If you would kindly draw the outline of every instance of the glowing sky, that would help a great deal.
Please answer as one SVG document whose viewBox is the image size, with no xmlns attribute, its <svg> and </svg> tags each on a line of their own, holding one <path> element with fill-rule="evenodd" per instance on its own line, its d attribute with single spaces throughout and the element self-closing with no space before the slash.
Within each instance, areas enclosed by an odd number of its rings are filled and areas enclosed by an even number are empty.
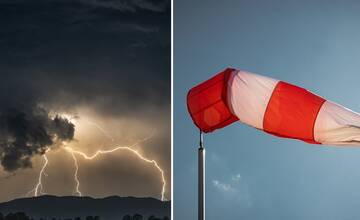
<svg viewBox="0 0 360 220">
<path fill-rule="evenodd" d="M 75 125 L 75 138 L 65 145 L 90 155 L 99 150 L 107 150 L 117 145 L 128 146 L 151 135 L 151 138 L 132 147 L 147 158 L 156 161 L 163 170 L 167 184 L 165 196 L 171 198 L 170 123 L 170 10 L 168 1 L 160 1 L 156 3 L 147 0 L 134 2 L 130 1 L 112 2 L 83 1 L 40 1 L 33 3 L 18 1 L 0 1 L 0 23 L 2 27 L 0 37 L 0 79 L 0 117 L 6 109 L 13 108 L 29 116 L 29 109 L 41 107 L 52 117 L 58 114 L 67 118 Z M 120 151 L 105 155 L 100 155 L 92 160 L 86 160 L 79 155 L 76 156 L 79 167 L 78 174 L 82 195 L 100 197 L 113 195 L 161 198 L 161 175 L 154 166 L 139 159 L 137 155 L 129 151 Z M 48 194 L 61 195 L 76 195 L 74 177 L 75 166 L 72 155 L 63 146 L 55 145 L 47 154 L 48 162 L 43 179 L 43 191 Z M 40 155 L 36 155 L 31 158 L 32 168 L 18 169 L 11 174 L 0 167 L 0 190 L 0 202 L 22 197 L 36 185 L 39 173 L 44 163 L 44 158 Z M 2 135 L 1 143 L 10 137 Z"/>
</svg>

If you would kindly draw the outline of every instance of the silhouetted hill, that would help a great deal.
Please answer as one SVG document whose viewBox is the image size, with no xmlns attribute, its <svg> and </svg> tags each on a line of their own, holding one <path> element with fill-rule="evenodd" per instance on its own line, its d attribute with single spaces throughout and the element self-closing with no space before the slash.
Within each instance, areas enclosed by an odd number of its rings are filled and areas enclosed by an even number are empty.
<svg viewBox="0 0 360 220">
<path fill-rule="evenodd" d="M 166 216 L 170 217 L 171 207 L 171 202 L 165 202 L 152 198 L 145 198 L 123 197 L 113 196 L 99 199 L 95 199 L 90 197 L 80 197 L 68 196 L 62 197 L 45 195 L 38 197 L 17 199 L 4 203 L 0 203 L 0 212 L 4 214 L 21 211 L 32 217 L 37 218 L 43 217 L 49 219 L 53 217 L 60 218 L 73 218 L 78 216 L 83 218 L 90 215 L 95 216 L 100 216 L 102 220 L 121 220 L 125 214 L 133 214 L 138 213 L 147 218 L 148 216 L 153 215 L 161 217 Z"/>
</svg>

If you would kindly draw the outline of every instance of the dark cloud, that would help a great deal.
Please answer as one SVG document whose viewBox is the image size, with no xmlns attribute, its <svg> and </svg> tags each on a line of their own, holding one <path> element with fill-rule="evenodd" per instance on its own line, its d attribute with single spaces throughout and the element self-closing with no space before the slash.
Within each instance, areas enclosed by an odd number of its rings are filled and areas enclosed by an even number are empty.
<svg viewBox="0 0 360 220">
<path fill-rule="evenodd" d="M 104 115 L 125 117 L 143 115 L 147 110 L 158 111 L 169 111 L 170 97 L 170 1 L 137 0 L 120 1 L 80 0 L 71 1 L 49 0 L 32 1 L 18 0 L 0 0 L 0 113 L 0 126 L 3 132 L 1 135 L 0 160 L 5 169 L 9 171 L 31 166 L 30 160 L 33 155 L 42 154 L 56 139 L 69 140 L 73 138 L 73 125 L 68 121 L 59 117 L 53 118 L 49 117 L 48 111 L 56 112 L 73 109 L 79 106 L 87 106 Z"/>
<path fill-rule="evenodd" d="M 32 156 L 44 154 L 49 147 L 56 141 L 69 141 L 73 139 L 74 135 L 74 125 L 66 119 L 56 116 L 52 119 L 44 109 L 37 107 L 28 107 L 19 109 L 15 108 L 2 109 L 0 112 L 0 158 L 1 164 L 6 171 L 14 171 L 20 168 L 26 168 L 32 165 L 31 160 Z"/>
<path fill-rule="evenodd" d="M 125 0 L 80 0 L 81 2 L 99 7 L 109 8 L 122 11 L 129 11 L 134 12 L 139 9 L 146 10 L 154 11 L 157 12 L 161 12 L 165 11 L 168 6 L 169 8 L 169 5 L 170 1 L 156 0 L 133 0 L 131 1 Z"/>
<path fill-rule="evenodd" d="M 93 105 L 97 110 L 112 114 L 130 115 L 136 110 L 151 106 L 164 106 L 170 104 L 170 1 L 99 1 L 95 0 L 61 1 L 52 0 L 31 2 L 30 1 L 0 1 L 0 56 L 1 76 L 0 87 L 6 84 L 10 89 L 16 87 L 19 93 L 28 95 L 36 96 L 37 100 L 55 108 L 70 108 L 80 104 Z M 111 5 L 130 5 L 136 11 L 122 10 L 114 10 L 114 7 L 103 7 L 102 4 Z M 21 84 L 20 88 L 15 86 Z M 61 106 L 56 105 L 61 102 Z"/>
<path fill-rule="evenodd" d="M 37 2 L 39 2 L 42 4 L 54 5 L 57 4 L 82 4 L 80 5 L 96 8 L 102 8 L 116 10 L 123 12 L 132 12 L 134 13 L 140 10 L 143 10 L 157 12 L 164 12 L 170 8 L 170 1 L 164 0 L 41 0 Z M 2 4 L 15 5 L 22 4 L 26 2 L 26 0 L 2 0 L 1 2 Z M 34 1 L 31 5 L 37 5 Z"/>
<path fill-rule="evenodd" d="M 39 155 L 44 154 L 49 147 L 56 142 L 69 141 L 73 139 L 74 135 L 74 125 L 67 120 L 58 116 L 50 116 L 48 110 L 39 106 L 38 101 L 39 94 L 33 92 L 28 83 L 21 79 L 11 78 L 2 83 L 0 98 L 0 161 L 4 170 L 11 172 L 21 168 L 27 168 L 32 166 L 31 159 L 34 155 Z"/>
</svg>

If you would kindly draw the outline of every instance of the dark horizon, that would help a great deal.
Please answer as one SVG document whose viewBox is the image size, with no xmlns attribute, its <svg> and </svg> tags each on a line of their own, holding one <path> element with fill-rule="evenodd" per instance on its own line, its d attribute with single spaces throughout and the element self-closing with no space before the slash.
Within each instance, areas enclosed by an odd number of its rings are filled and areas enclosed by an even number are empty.
<svg viewBox="0 0 360 220">
<path fill-rule="evenodd" d="M 46 195 L 48 196 L 40 196 L 40 197 L 16 199 L 10 202 L 0 203 L 0 212 L 4 215 L 11 213 L 24 213 L 28 216 L 35 218 L 51 219 L 55 217 L 57 219 L 66 219 L 78 217 L 84 219 L 88 216 L 97 216 L 101 219 L 113 220 L 120 219 L 125 216 L 128 215 L 132 216 L 137 214 L 142 216 L 146 219 L 152 216 L 162 219 L 171 215 L 171 201 L 162 201 L 152 198 L 143 198 L 125 197 L 113 196 L 101 199 L 96 199 L 88 197 L 66 196 L 59 197 Z M 61 209 L 57 208 L 61 205 Z"/>
</svg>

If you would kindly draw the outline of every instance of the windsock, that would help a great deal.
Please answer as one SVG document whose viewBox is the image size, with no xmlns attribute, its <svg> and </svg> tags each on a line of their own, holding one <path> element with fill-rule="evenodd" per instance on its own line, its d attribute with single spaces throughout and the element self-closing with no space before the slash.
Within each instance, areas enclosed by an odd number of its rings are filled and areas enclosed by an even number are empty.
<svg viewBox="0 0 360 220">
<path fill-rule="evenodd" d="M 188 92 L 187 99 L 187 107 L 193 121 L 200 130 L 206 133 L 222 128 L 234 122 L 238 121 L 279 137 L 297 139 L 314 144 L 339 145 L 360 145 L 360 114 L 333 102 L 327 100 L 305 89 L 282 81 L 240 70 L 228 68 L 206 81 L 193 88 Z"/>
</svg>

